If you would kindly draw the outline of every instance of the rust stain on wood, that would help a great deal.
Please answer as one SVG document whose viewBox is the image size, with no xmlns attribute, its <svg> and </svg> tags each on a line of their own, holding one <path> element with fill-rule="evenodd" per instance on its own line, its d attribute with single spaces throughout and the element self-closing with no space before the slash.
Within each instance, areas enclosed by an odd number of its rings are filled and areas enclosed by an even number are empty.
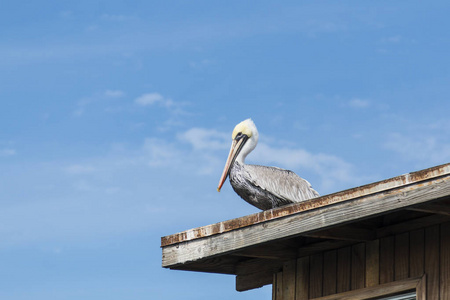
<svg viewBox="0 0 450 300">
<path fill-rule="evenodd" d="M 163 247 L 187 241 L 210 236 L 226 232 L 245 227 L 309 210 L 342 202 L 359 197 L 361 197 L 383 192 L 391 192 L 395 193 L 396 191 L 392 189 L 413 184 L 417 187 L 424 185 L 426 180 L 450 174 L 450 163 L 406 174 L 377 182 L 328 195 L 278 208 L 261 212 L 246 216 L 214 224 L 192 229 L 179 233 L 167 236 L 161 238 L 161 247 Z"/>
</svg>

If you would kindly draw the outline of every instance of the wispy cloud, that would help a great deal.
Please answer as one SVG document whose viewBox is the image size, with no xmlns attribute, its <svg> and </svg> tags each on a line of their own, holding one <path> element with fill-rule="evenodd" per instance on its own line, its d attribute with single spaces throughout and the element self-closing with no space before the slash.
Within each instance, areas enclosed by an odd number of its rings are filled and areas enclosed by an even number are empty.
<svg viewBox="0 0 450 300">
<path fill-rule="evenodd" d="M 256 148 L 248 157 L 248 161 L 253 163 L 280 167 L 294 170 L 303 170 L 308 173 L 317 175 L 320 179 L 320 186 L 322 190 L 331 191 L 339 186 L 351 186 L 363 183 L 367 179 L 357 175 L 356 169 L 352 165 L 341 158 L 331 154 L 321 153 L 312 153 L 302 148 L 290 147 L 273 147 L 261 141 Z M 209 170 L 212 172 L 213 168 L 220 169 L 226 158 L 220 155 L 226 154 L 230 144 L 230 137 L 229 133 L 220 132 L 214 129 L 192 128 L 185 132 L 178 134 L 178 140 L 189 143 L 194 151 L 194 155 L 198 156 L 197 164 L 202 164 L 203 170 Z M 266 138 L 275 142 L 276 139 Z"/>
<path fill-rule="evenodd" d="M 385 148 L 393 151 L 400 155 L 401 159 L 413 162 L 418 165 L 424 164 L 431 165 L 444 163 L 450 161 L 450 141 L 436 135 L 429 135 L 419 134 L 407 135 L 409 134 L 395 132 L 388 135 L 384 144 Z"/>
<path fill-rule="evenodd" d="M 0 149 L 0 157 L 2 157 L 13 156 L 17 154 L 15 149 L 9 148 L 2 148 L 4 149 Z"/>
<path fill-rule="evenodd" d="M 424 120 L 417 119 L 413 120 L 406 119 L 397 115 L 392 116 L 398 123 L 395 130 L 387 134 L 382 145 L 385 149 L 392 151 L 399 155 L 400 160 L 409 162 L 417 167 L 427 167 L 438 164 L 447 163 L 450 161 L 450 122 L 448 119 Z"/>
<path fill-rule="evenodd" d="M 144 108 L 157 107 L 165 109 L 169 113 L 169 117 L 163 122 L 161 122 L 157 129 L 162 132 L 166 131 L 171 128 L 181 125 L 183 122 L 181 117 L 191 114 L 183 108 L 188 104 L 185 102 L 179 102 L 175 101 L 156 92 L 143 94 L 135 99 L 134 103 L 136 106 Z"/>
<path fill-rule="evenodd" d="M 341 158 L 332 154 L 320 153 L 312 153 L 304 149 L 292 147 L 275 148 L 264 143 L 260 143 L 252 154 L 249 159 L 258 163 L 280 167 L 293 170 L 305 171 L 312 174 L 316 174 L 320 179 L 320 188 L 316 189 L 329 192 L 334 190 L 339 186 L 353 186 L 361 183 L 367 179 L 359 177 L 353 165 Z M 303 174 L 299 173 L 300 177 Z"/>
<path fill-rule="evenodd" d="M 349 106 L 353 108 L 361 109 L 362 108 L 366 108 L 370 106 L 371 104 L 369 100 L 357 98 L 353 98 L 355 99 L 351 99 L 348 103 Z"/>
<path fill-rule="evenodd" d="M 188 142 L 196 150 L 218 150 L 227 149 L 230 144 L 230 135 L 213 129 L 195 128 L 191 128 L 185 132 L 178 134 L 178 139 L 182 141 Z"/>
<path fill-rule="evenodd" d="M 161 94 L 157 93 L 147 93 L 142 95 L 135 99 L 135 103 L 140 106 L 151 106 L 157 104 L 169 108 L 174 106 L 174 102 L 171 99 L 163 97 Z"/>
<path fill-rule="evenodd" d="M 105 91 L 100 93 L 96 93 L 90 96 L 84 97 L 77 101 L 76 108 L 72 111 L 73 116 L 79 117 L 81 116 L 86 112 L 87 108 L 95 103 L 98 103 L 104 101 L 121 98 L 125 96 L 125 92 L 124 92 L 120 90 L 107 90 Z"/>
</svg>

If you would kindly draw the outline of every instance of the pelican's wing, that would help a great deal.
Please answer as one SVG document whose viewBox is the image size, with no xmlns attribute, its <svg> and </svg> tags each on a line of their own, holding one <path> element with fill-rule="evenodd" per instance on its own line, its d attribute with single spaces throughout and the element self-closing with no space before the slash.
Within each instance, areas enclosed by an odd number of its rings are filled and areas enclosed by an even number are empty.
<svg viewBox="0 0 450 300">
<path fill-rule="evenodd" d="M 293 172 L 291 171 L 278 168 L 255 165 L 245 165 L 246 173 L 248 177 L 247 179 L 253 184 L 271 193 L 277 197 L 288 202 L 299 202 L 319 196 L 318 192 L 313 189 L 310 183 Z"/>
</svg>

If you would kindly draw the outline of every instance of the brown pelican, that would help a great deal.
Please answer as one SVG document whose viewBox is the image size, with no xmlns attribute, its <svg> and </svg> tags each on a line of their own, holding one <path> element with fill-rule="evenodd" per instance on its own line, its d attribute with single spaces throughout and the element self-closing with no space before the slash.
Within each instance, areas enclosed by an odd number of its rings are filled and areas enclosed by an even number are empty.
<svg viewBox="0 0 450 300">
<path fill-rule="evenodd" d="M 245 164 L 245 157 L 256 147 L 258 140 L 258 132 L 256 127 L 251 119 L 247 119 L 238 124 L 234 129 L 232 135 L 232 145 L 217 189 L 219 192 L 228 176 L 231 184 L 236 193 L 246 201 L 260 209 L 265 210 L 313 198 L 320 196 L 311 186 L 309 182 L 301 178 L 293 172 L 275 167 Z"/>
</svg>

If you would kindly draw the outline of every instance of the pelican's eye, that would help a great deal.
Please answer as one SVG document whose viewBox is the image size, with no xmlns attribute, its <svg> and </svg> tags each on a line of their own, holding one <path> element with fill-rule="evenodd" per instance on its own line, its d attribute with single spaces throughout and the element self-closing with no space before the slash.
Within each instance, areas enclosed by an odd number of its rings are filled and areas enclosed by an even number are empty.
<svg viewBox="0 0 450 300">
<path fill-rule="evenodd" d="M 243 135 L 242 136 L 242 132 L 240 132 L 236 135 L 235 140 L 237 140 L 241 139 Z"/>
</svg>

